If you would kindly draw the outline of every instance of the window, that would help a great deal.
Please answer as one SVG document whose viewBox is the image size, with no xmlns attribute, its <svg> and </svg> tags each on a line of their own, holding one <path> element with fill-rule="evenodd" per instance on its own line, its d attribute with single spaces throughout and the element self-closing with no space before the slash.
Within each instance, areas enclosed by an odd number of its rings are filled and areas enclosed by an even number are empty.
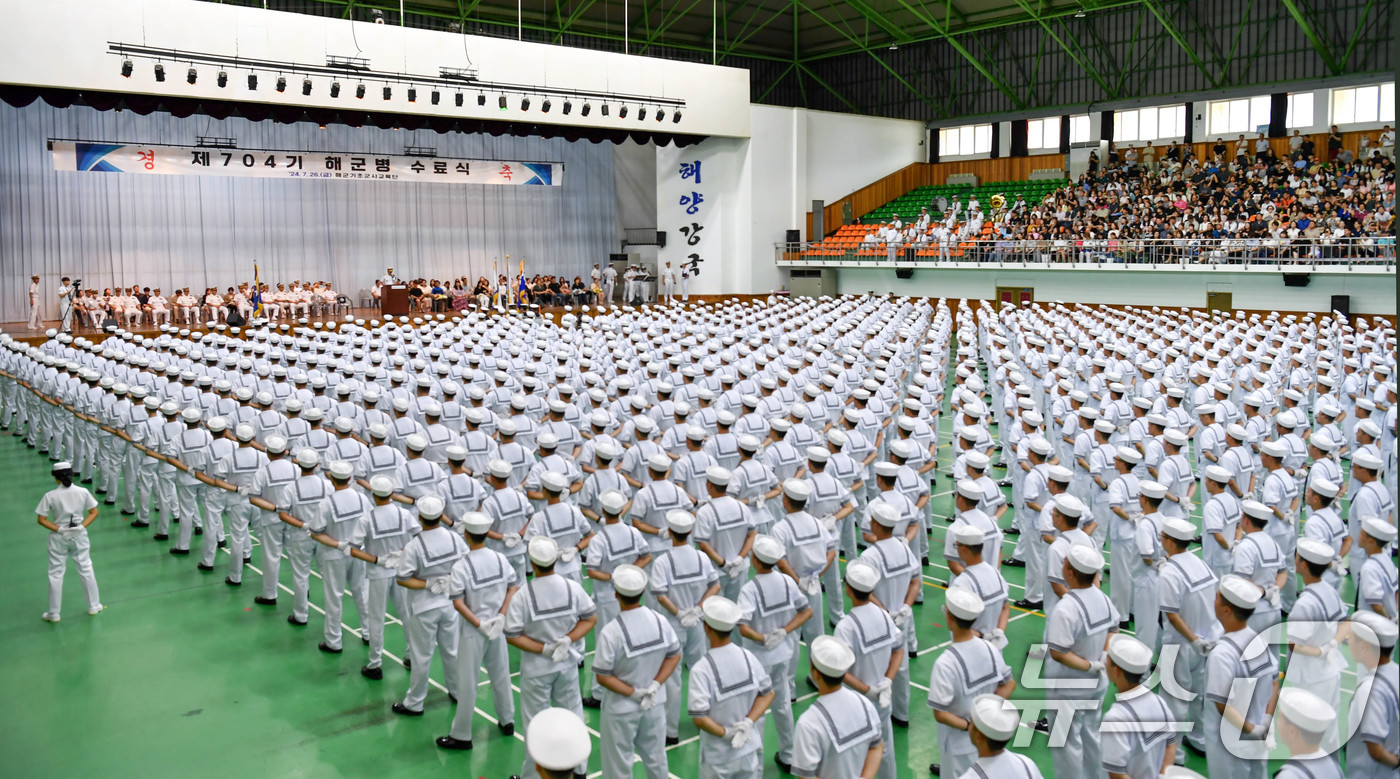
<svg viewBox="0 0 1400 779">
<path fill-rule="evenodd" d="M 1090 119 L 1088 115 L 1071 116 L 1071 123 L 1070 140 L 1071 144 L 1086 142 L 1092 140 L 1090 133 Z"/>
<path fill-rule="evenodd" d="M 1059 150 L 1061 127 L 1061 118 L 1057 117 L 1052 118 L 1031 120 L 1027 122 L 1027 149 L 1032 150 Z"/>
<path fill-rule="evenodd" d="M 991 124 L 982 124 L 948 128 L 940 128 L 939 133 L 939 142 L 940 156 L 946 157 L 955 156 L 970 156 L 991 153 Z"/>
<path fill-rule="evenodd" d="M 1216 101 L 1209 103 L 1209 134 L 1217 136 L 1256 132 L 1259 126 L 1266 126 L 1270 123 L 1271 101 L 1270 96 L 1256 96 L 1258 97 Z"/>
<path fill-rule="evenodd" d="M 1296 128 L 1303 129 L 1312 127 L 1314 118 L 1314 95 L 1310 92 L 1288 94 L 1287 102 L 1287 110 L 1285 122 L 1287 128 L 1292 129 Z"/>
<path fill-rule="evenodd" d="M 1114 141 L 1119 143 L 1178 138 L 1185 136 L 1185 105 L 1175 105 L 1116 111 L 1114 115 Z M 1087 131 L 1088 118 L 1084 117 Z"/>
<path fill-rule="evenodd" d="M 1394 93 L 1395 83 L 1338 89 L 1332 90 L 1332 123 L 1337 125 L 1382 122 L 1395 122 Z"/>
</svg>

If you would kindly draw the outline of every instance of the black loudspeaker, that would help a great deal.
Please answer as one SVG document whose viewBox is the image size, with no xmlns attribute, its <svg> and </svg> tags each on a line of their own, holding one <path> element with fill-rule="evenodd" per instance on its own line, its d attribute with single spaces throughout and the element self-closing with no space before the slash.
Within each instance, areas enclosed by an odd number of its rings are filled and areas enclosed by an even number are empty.
<svg viewBox="0 0 1400 779">
<path fill-rule="evenodd" d="M 107 317 L 101 324 L 100 328 L 104 333 L 110 328 L 120 328 L 120 323 L 115 318 Z"/>
<path fill-rule="evenodd" d="M 1284 273 L 1283 276 L 1285 286 L 1292 287 L 1305 287 L 1309 285 L 1310 281 L 1310 274 L 1307 273 L 1293 274 Z"/>
<path fill-rule="evenodd" d="M 1330 311 L 1338 312 L 1344 316 L 1350 316 L 1350 295 L 1331 295 Z"/>
<path fill-rule="evenodd" d="M 225 322 L 230 327 L 243 327 L 247 324 L 243 316 L 239 313 L 236 307 L 230 306 L 226 316 Z"/>
<path fill-rule="evenodd" d="M 785 242 L 789 244 L 801 243 L 801 234 L 800 230 L 794 229 L 786 230 Z"/>
<path fill-rule="evenodd" d="M 666 231 L 657 231 L 656 238 L 656 245 L 661 248 L 664 248 L 666 245 Z"/>
<path fill-rule="evenodd" d="M 914 268 L 896 268 L 896 276 L 900 279 L 911 279 L 914 271 Z"/>
</svg>

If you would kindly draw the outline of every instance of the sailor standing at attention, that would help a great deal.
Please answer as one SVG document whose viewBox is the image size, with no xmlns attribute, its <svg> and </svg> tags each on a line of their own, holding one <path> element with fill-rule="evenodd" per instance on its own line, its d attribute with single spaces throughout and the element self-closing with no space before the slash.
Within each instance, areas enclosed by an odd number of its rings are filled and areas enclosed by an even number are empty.
<svg viewBox="0 0 1400 779">
<path fill-rule="evenodd" d="M 417 499 L 416 506 L 422 532 L 407 543 L 398 562 L 396 577 L 398 585 L 411 591 L 409 619 L 405 620 L 409 654 L 412 660 L 409 689 L 403 701 L 394 703 L 391 710 L 400 715 L 421 716 L 428 689 L 429 675 L 435 650 L 440 648 L 449 696 L 454 696 L 459 688 L 457 654 L 459 630 L 456 614 L 449 596 L 451 592 L 451 574 L 454 566 L 468 551 L 463 538 L 440 524 L 444 504 L 440 497 L 430 495 Z"/>
<path fill-rule="evenodd" d="M 894 779 L 896 772 L 891 714 L 893 686 L 904 664 L 905 656 L 903 635 L 887 611 L 870 600 L 881 574 L 873 565 L 854 560 L 845 570 L 845 592 L 852 601 L 852 607 L 836 625 L 833 635 L 851 646 L 856 661 L 845 677 L 845 684 L 868 698 L 876 706 L 884 745 L 878 776 L 882 779 Z"/>
<path fill-rule="evenodd" d="M 1019 713 L 1015 705 L 997 695 L 985 694 L 973 699 L 971 706 L 971 727 L 967 730 L 979 756 L 971 769 L 960 777 L 949 777 L 949 779 L 982 779 L 986 777 L 1014 777 L 1018 779 L 1044 779 L 1034 761 L 1024 756 L 1007 750 L 1006 746 L 1019 733 L 1020 721 Z"/>
<path fill-rule="evenodd" d="M 793 665 L 796 661 L 797 649 L 796 631 L 813 615 L 806 596 L 792 579 L 775 568 L 785 555 L 783 545 L 773 537 L 764 535 L 756 538 L 753 548 L 753 565 L 755 576 L 742 586 L 738 603 L 744 613 L 739 627 L 740 633 L 749 642 L 748 648 L 768 670 L 774 689 L 773 713 L 779 743 L 775 761 L 779 768 L 789 773 L 793 750 L 793 720 L 792 713 Z M 840 685 L 840 675 L 834 684 Z"/>
<path fill-rule="evenodd" d="M 741 609 L 736 603 L 722 596 L 715 596 L 706 600 L 702 607 L 704 626 L 710 649 L 690 674 L 688 706 L 689 716 L 700 731 L 699 779 L 761 779 L 764 773 L 762 764 L 764 716 L 774 697 L 773 683 L 755 654 L 732 642 L 731 636 L 742 617 Z"/>
<path fill-rule="evenodd" d="M 49 565 L 49 609 L 42 615 L 43 621 L 59 623 L 62 594 L 62 586 L 68 559 L 72 559 L 77 566 L 89 606 L 89 615 L 95 615 L 105 608 L 99 601 L 99 592 L 89 554 L 90 546 L 86 528 L 98 517 L 97 501 L 87 489 L 74 485 L 71 465 L 64 460 L 54 465 L 50 473 L 59 486 L 44 494 L 36 509 L 37 523 L 50 532 L 48 543 Z"/>
<path fill-rule="evenodd" d="M 971 702 L 982 694 L 994 693 L 1002 698 L 1009 698 L 1016 686 L 1010 667 L 1004 662 L 1000 650 L 989 641 L 978 636 L 974 628 L 986 611 L 986 604 L 975 592 L 962 586 L 952 586 L 947 590 L 943 615 L 952 634 L 952 643 L 935 661 L 930 677 L 928 703 L 939 726 L 937 730 L 941 764 L 930 764 L 930 773 L 951 777 L 960 777 L 972 768 L 978 751 L 970 738 Z"/>
<path fill-rule="evenodd" d="M 879 771 L 884 744 L 877 707 L 864 696 L 845 686 L 844 681 L 857 660 L 852 649 L 838 638 L 821 634 L 812 642 L 810 653 L 810 676 L 820 695 L 798 721 L 794 741 L 792 774 L 803 779 L 873 779 Z"/>
</svg>

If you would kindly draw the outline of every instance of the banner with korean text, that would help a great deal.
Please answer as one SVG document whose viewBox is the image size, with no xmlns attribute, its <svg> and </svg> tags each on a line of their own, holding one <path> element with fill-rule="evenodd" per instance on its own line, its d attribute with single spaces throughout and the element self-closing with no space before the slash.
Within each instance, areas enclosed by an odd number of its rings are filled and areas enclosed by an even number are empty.
<svg viewBox="0 0 1400 779">
<path fill-rule="evenodd" d="M 126 145 L 60 141 L 49 142 L 55 170 L 156 175 L 219 176 L 296 179 L 353 180 L 525 186 L 562 186 L 563 163 L 462 159 L 332 152 L 286 151 L 153 145 Z"/>
</svg>

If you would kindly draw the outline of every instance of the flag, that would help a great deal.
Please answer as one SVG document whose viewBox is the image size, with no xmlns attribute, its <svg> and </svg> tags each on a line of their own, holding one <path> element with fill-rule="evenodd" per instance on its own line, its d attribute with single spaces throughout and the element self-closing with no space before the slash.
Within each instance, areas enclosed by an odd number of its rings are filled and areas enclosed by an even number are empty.
<svg viewBox="0 0 1400 779">
<path fill-rule="evenodd" d="M 259 266 L 255 263 L 254 267 L 255 271 L 255 275 L 253 293 L 251 302 L 253 309 L 253 317 L 260 318 L 264 316 L 264 310 L 260 286 L 260 271 Z"/>
</svg>

